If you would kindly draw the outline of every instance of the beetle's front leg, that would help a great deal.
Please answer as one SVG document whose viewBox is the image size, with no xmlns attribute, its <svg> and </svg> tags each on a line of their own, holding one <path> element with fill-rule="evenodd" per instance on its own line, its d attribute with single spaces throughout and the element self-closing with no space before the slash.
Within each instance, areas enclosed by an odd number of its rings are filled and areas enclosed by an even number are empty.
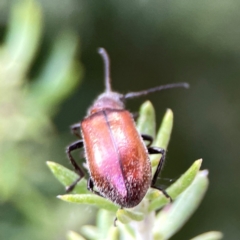
<svg viewBox="0 0 240 240">
<path fill-rule="evenodd" d="M 148 142 L 147 147 L 150 147 L 153 141 L 153 137 L 149 135 L 145 134 L 141 134 L 141 138 L 142 137 L 144 141 L 149 141 L 149 144 Z"/>
<path fill-rule="evenodd" d="M 71 152 L 77 149 L 82 148 L 84 144 L 83 141 L 84 140 L 81 140 L 77 141 L 68 146 L 66 152 L 71 164 L 73 165 L 74 169 L 79 176 L 71 185 L 66 187 L 66 192 L 68 192 L 72 191 L 78 182 L 84 177 L 84 173 L 83 171 L 78 165 L 74 159 L 71 154 Z"/>
</svg>

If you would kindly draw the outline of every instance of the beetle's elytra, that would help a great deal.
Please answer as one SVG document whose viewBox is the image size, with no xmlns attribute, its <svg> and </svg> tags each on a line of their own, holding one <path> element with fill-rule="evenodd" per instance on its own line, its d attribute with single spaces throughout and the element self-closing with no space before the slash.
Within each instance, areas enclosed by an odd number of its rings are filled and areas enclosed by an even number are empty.
<svg viewBox="0 0 240 240">
<path fill-rule="evenodd" d="M 65 190 L 71 191 L 80 180 L 84 177 L 84 173 L 73 158 L 71 152 L 76 149 L 84 147 L 89 172 L 88 189 L 93 192 L 114 202 L 122 207 L 129 208 L 133 207 L 139 204 L 150 187 L 158 189 L 171 199 L 169 195 L 162 189 L 155 185 L 158 176 L 163 166 L 165 158 L 165 152 L 162 148 L 151 147 L 152 137 L 145 135 L 141 135 L 137 130 L 131 113 L 124 109 L 124 99 L 141 96 L 164 89 L 179 87 L 188 88 L 188 83 L 179 83 L 160 86 L 139 92 L 132 92 L 124 95 L 111 91 L 109 67 L 110 61 L 105 49 L 100 48 L 99 52 L 103 58 L 105 65 L 105 92 L 98 97 L 88 111 L 87 115 L 82 122 L 72 126 L 73 133 L 79 137 L 82 136 L 82 139 L 75 142 L 67 147 L 67 155 L 76 172 L 79 174 L 79 178 Z M 151 162 L 150 164 L 149 154 L 162 154 L 156 172 L 152 178 Z M 146 146 L 143 140 L 151 142 Z"/>
<path fill-rule="evenodd" d="M 142 199 L 145 195 L 151 183 L 151 167 L 147 150 L 140 135 L 137 131 L 131 115 L 128 111 L 124 110 L 107 109 L 95 113 L 86 119 L 83 120 L 81 124 L 83 140 L 87 143 L 85 146 L 86 155 L 88 160 L 89 169 L 91 173 L 91 177 L 96 186 L 104 196 L 121 206 L 128 207 L 136 206 Z M 94 161 L 89 160 L 94 158 Z"/>
</svg>

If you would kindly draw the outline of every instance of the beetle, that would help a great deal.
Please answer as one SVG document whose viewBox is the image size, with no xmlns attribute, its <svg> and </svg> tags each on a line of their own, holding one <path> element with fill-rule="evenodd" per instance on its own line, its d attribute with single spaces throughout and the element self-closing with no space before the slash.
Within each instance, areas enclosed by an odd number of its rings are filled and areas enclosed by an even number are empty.
<svg viewBox="0 0 240 240">
<path fill-rule="evenodd" d="M 140 203 L 146 194 L 147 190 L 151 187 L 162 191 L 165 196 L 171 200 L 171 198 L 164 189 L 156 186 L 157 178 L 163 166 L 165 158 L 165 150 L 161 148 L 151 146 L 153 140 L 151 136 L 140 134 L 136 128 L 133 116 L 129 111 L 125 110 L 124 101 L 128 99 L 146 95 L 150 93 L 166 89 L 178 87 L 188 88 L 188 83 L 178 83 L 165 85 L 138 92 L 131 92 L 126 94 L 122 94 L 112 91 L 111 87 L 110 70 L 110 61 L 107 53 L 104 48 L 99 48 L 98 52 L 103 59 L 105 70 L 105 92 L 100 95 L 89 109 L 86 117 L 81 122 L 71 126 L 72 132 L 81 139 L 73 143 L 67 147 L 67 155 L 76 172 L 80 176 L 71 185 L 66 188 L 67 193 L 72 191 L 76 185 L 84 176 L 84 172 L 78 165 L 70 153 L 78 148 L 84 148 L 89 174 L 90 175 L 87 185 L 88 190 L 110 200 L 124 208 L 130 208 L 134 207 Z M 162 154 L 154 176 L 152 177 L 151 163 L 149 158 L 149 154 Z M 149 142 L 146 147 L 144 140 Z"/>
</svg>

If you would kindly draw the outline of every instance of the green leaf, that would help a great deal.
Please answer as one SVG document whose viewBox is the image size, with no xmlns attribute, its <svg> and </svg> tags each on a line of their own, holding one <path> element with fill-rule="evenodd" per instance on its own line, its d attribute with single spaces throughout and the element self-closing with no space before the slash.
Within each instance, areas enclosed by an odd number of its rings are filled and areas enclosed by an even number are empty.
<svg viewBox="0 0 240 240">
<path fill-rule="evenodd" d="M 22 156 L 19 156 L 19 152 L 17 150 L 16 152 L 16 146 L 9 141 L 2 139 L 1 141 L 0 139 L 1 147 L 0 152 L 1 156 L 0 161 L 0 192 L 1 192 L 0 197 L 0 203 L 2 203 L 6 201 L 12 197 L 16 192 L 19 187 L 19 184 L 22 183 L 21 168 L 22 165 L 20 161 Z M 19 161 L 16 161 L 16 159 L 20 159 Z M 15 151 L 12 151 L 12 149 L 15 149 Z"/>
<path fill-rule="evenodd" d="M 129 226 L 129 224 L 123 224 L 120 222 L 115 223 L 117 224 L 117 228 L 119 228 L 121 237 L 121 239 L 134 240 L 136 240 L 135 235 L 135 233 L 132 227 Z"/>
<path fill-rule="evenodd" d="M 77 233 L 73 231 L 69 231 L 67 235 L 67 240 L 86 240 L 86 239 L 82 237 L 82 236 Z"/>
<path fill-rule="evenodd" d="M 111 212 L 101 209 L 100 208 L 97 214 L 97 218 L 96 222 L 98 231 L 98 236 L 94 239 L 98 240 L 100 239 L 113 240 L 118 240 L 119 238 L 119 230 L 118 228 L 114 226 L 115 214 L 114 214 Z"/>
<path fill-rule="evenodd" d="M 211 232 L 207 232 L 197 236 L 191 239 L 192 240 L 219 240 L 223 238 L 223 234 L 221 232 L 215 231 L 209 231 Z"/>
<path fill-rule="evenodd" d="M 150 101 L 147 101 L 141 105 L 139 113 L 139 116 L 137 120 L 137 127 L 138 131 L 142 134 L 146 134 L 152 136 L 154 139 L 155 137 L 156 126 L 155 115 L 155 111 Z"/>
<path fill-rule="evenodd" d="M 166 196 L 159 191 L 154 189 L 150 194 L 147 195 L 148 199 L 155 198 L 155 199 L 150 202 L 148 209 L 149 212 L 154 211 L 161 208 L 170 203 L 170 199 L 166 198 Z"/>
<path fill-rule="evenodd" d="M 154 142 L 155 145 L 165 149 L 167 149 L 170 139 L 173 126 L 173 113 L 171 109 L 167 109 L 167 110 L 163 118 L 161 125 L 157 134 L 156 139 Z"/>
<path fill-rule="evenodd" d="M 173 114 L 172 110 L 168 109 L 167 110 L 164 116 L 160 127 L 155 140 L 153 143 L 153 146 L 160 147 L 166 150 L 168 150 L 167 149 L 170 139 L 173 126 Z M 156 167 L 158 164 L 160 159 L 158 154 L 154 155 L 151 157 L 152 167 Z"/>
<path fill-rule="evenodd" d="M 209 171 L 205 170 L 198 173 L 192 184 L 178 197 L 174 203 L 170 204 L 163 209 L 156 217 L 153 230 L 156 238 L 161 239 L 168 239 L 176 233 L 186 222 L 197 208 L 199 205 L 207 189 L 208 185 L 208 172 Z"/>
<path fill-rule="evenodd" d="M 110 228 L 108 232 L 108 233 L 106 238 L 103 239 L 110 240 L 118 240 L 119 238 L 119 229 L 117 227 L 113 226 L 111 227 Z"/>
<path fill-rule="evenodd" d="M 81 229 L 81 231 L 88 239 L 93 240 L 118 240 L 119 238 L 119 230 L 118 228 L 113 226 L 113 220 L 112 222 L 112 226 L 104 227 L 107 231 L 106 234 L 103 234 L 102 229 L 99 227 L 92 226 L 88 225 L 83 226 Z"/>
<path fill-rule="evenodd" d="M 37 1 L 27 0 L 22 1 L 16 1 L 13 8 L 10 21 L 10 25 L 8 29 L 8 33 L 6 36 L 4 47 L 6 48 L 7 60 L 12 63 L 8 66 L 11 72 L 14 67 L 15 74 L 19 76 L 23 76 L 29 68 L 35 54 L 40 41 L 40 37 L 42 28 L 42 15 L 40 6 Z"/>
<path fill-rule="evenodd" d="M 196 160 L 188 170 L 174 183 L 167 189 L 168 194 L 173 198 L 171 199 L 176 199 L 177 195 L 178 196 L 192 183 L 200 169 L 202 163 L 202 159 L 198 159 L 200 160 Z"/>
<path fill-rule="evenodd" d="M 99 229 L 97 227 L 89 225 L 85 225 L 81 227 L 81 231 L 83 235 L 87 237 L 87 239 L 92 240 L 97 240 L 99 236 Z"/>
<path fill-rule="evenodd" d="M 60 199 L 64 201 L 81 204 L 85 204 L 94 206 L 100 208 L 110 211 L 115 212 L 118 210 L 119 206 L 116 205 L 110 201 L 102 197 L 98 196 L 94 194 L 65 194 L 67 195 L 62 195 L 56 196 Z"/>
<path fill-rule="evenodd" d="M 111 212 L 107 211 L 103 209 L 99 209 L 96 220 L 96 225 L 99 230 L 98 237 L 98 239 L 106 239 L 109 233 L 111 227 L 115 226 L 114 225 L 115 214 L 114 214 Z"/>
<path fill-rule="evenodd" d="M 202 161 L 201 159 L 196 161 L 195 161 L 189 169 L 174 183 L 169 187 L 166 191 L 171 197 L 174 200 L 178 196 L 186 189 L 188 188 L 193 181 L 199 171 Z M 164 194 L 157 190 L 153 190 L 153 192 L 148 195 L 148 198 L 153 200 L 152 201 L 149 206 L 148 210 L 151 211 L 158 209 L 169 203 L 169 199 L 166 198 Z"/>
<path fill-rule="evenodd" d="M 61 183 L 66 187 L 72 184 L 79 176 L 74 172 L 57 163 L 48 161 L 47 164 L 53 174 L 59 181 Z M 89 193 L 89 191 L 87 189 L 87 182 L 85 178 L 84 178 L 80 180 L 72 192 L 75 193 Z"/>
<path fill-rule="evenodd" d="M 74 56 L 77 50 L 78 44 L 78 36 L 71 32 L 65 31 L 58 36 L 51 53 L 39 77 L 32 82 L 29 94 L 27 101 L 35 101 L 35 104 L 42 108 L 50 114 L 55 113 L 55 107 L 74 90 L 76 89 L 76 86 L 81 78 L 83 72 L 82 70 L 82 66 L 74 60 Z"/>
<path fill-rule="evenodd" d="M 144 218 L 144 214 L 140 212 L 127 210 L 125 209 L 118 209 L 117 213 L 116 214 L 118 220 L 124 224 L 126 224 L 133 220 L 136 221 L 142 221 Z"/>
</svg>

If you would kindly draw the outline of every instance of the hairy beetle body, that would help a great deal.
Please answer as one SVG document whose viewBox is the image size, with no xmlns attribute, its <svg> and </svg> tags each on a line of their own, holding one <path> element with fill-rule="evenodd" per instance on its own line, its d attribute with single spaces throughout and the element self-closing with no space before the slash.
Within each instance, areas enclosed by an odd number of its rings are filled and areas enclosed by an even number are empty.
<svg viewBox="0 0 240 240">
<path fill-rule="evenodd" d="M 86 156 L 90 175 L 99 192 L 105 197 L 109 199 L 123 207 L 132 207 L 137 205 L 145 195 L 151 183 L 151 166 L 147 149 L 140 135 L 136 129 L 134 121 L 130 113 L 125 110 L 107 109 L 95 113 L 84 119 L 81 123 L 82 134 L 84 142 Z"/>
</svg>

